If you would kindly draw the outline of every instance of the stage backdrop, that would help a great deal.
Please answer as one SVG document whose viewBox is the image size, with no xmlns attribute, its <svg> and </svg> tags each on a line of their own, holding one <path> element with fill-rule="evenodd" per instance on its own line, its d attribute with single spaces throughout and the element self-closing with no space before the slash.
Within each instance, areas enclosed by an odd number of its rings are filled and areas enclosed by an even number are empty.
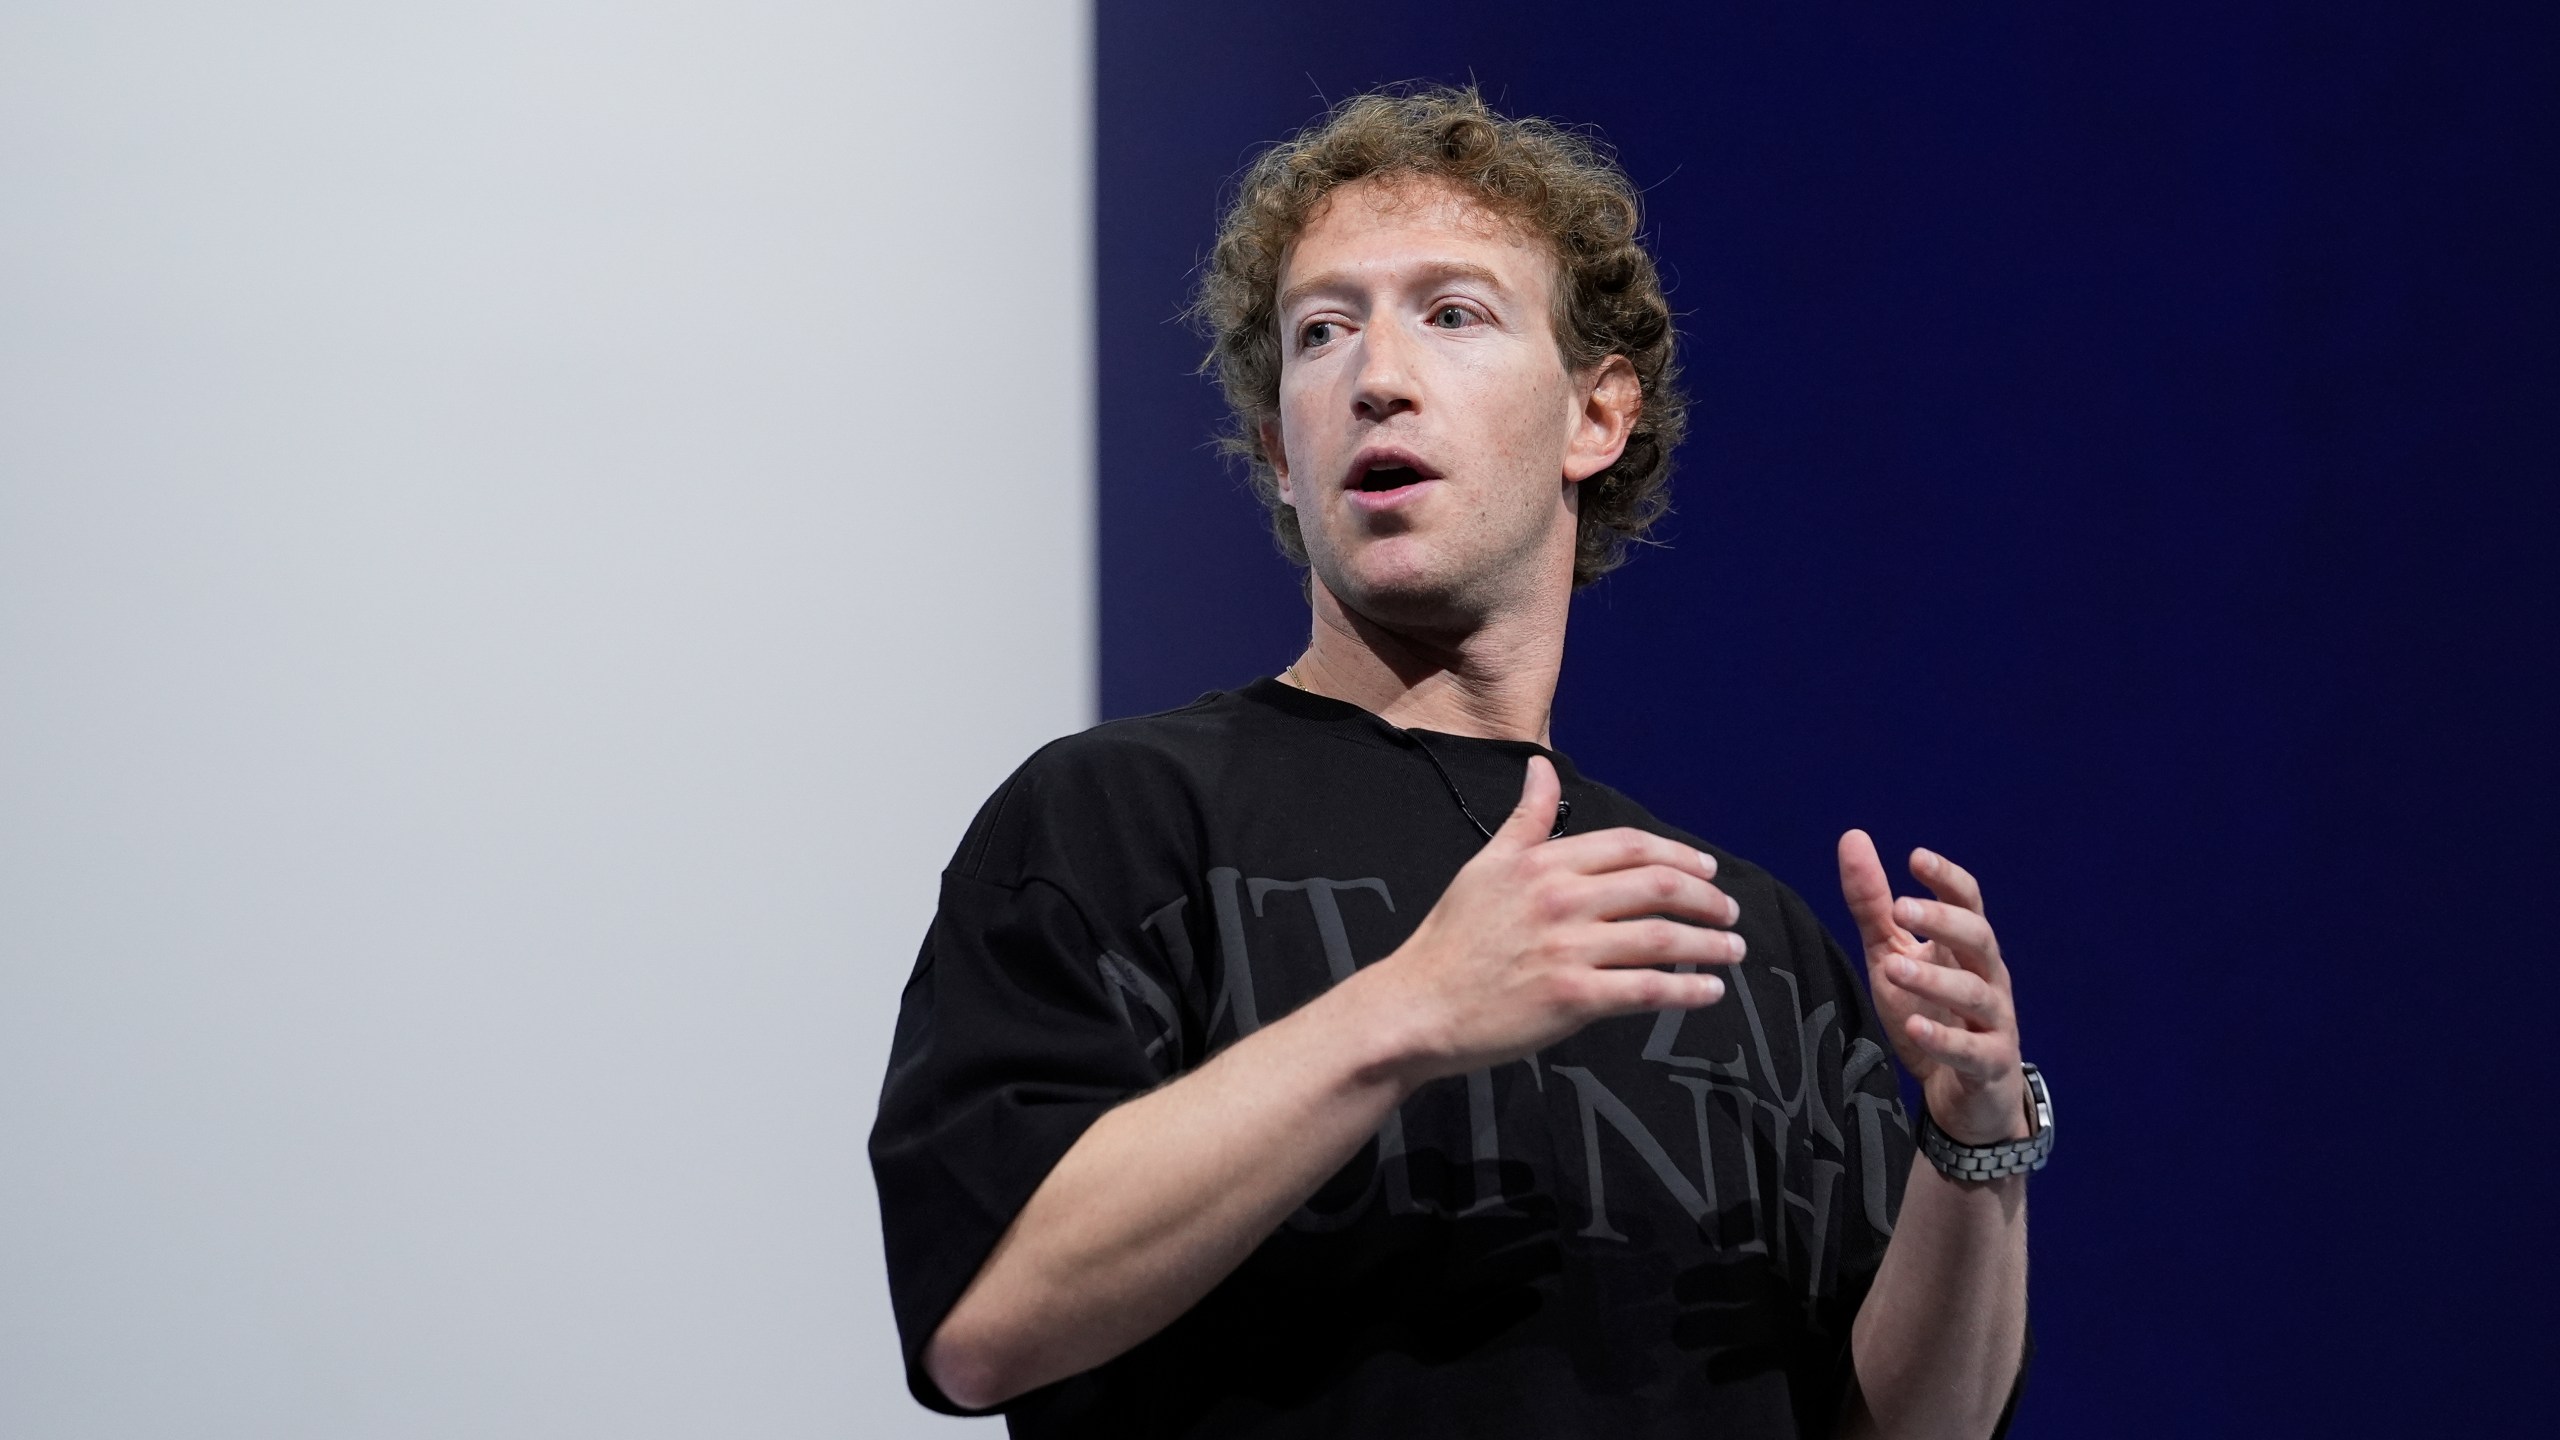
<svg viewBox="0 0 2560 1440">
<path fill-rule="evenodd" d="M 1476 82 L 1498 106 L 1598 126 L 1644 189 L 1683 328 L 1695 413 L 1667 541 L 1579 599 L 1554 734 L 1584 768 L 1776 870 L 1842 924 L 1829 848 L 1844 826 L 1945 850 L 1982 876 L 2018 982 L 2027 1052 L 2053 1073 L 2064 1138 L 2034 1191 L 2036 1368 L 2021 1436 L 2507 1433 L 2554 1351 L 2551 1122 L 2533 1101 L 2554 999 L 2553 860 L 2555 374 L 2549 10 L 2519 5 L 1968 7 L 1631 3 L 1575 14 L 1550 5 L 1323 0 L 1259 8 L 1102 0 L 1096 37 L 1101 706 L 1107 715 L 1156 710 L 1285 666 L 1304 641 L 1304 610 L 1241 482 L 1205 445 L 1220 410 L 1179 312 L 1227 182 L 1253 151 L 1354 89 L 1407 78 Z"/>
</svg>

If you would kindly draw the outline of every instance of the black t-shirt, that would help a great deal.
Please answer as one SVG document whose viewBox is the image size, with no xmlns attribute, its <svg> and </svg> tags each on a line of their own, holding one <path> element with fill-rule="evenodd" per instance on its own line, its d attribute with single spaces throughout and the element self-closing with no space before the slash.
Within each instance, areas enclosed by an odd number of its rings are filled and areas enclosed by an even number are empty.
<svg viewBox="0 0 2560 1440">
<path fill-rule="evenodd" d="M 1728 1437 L 1829 1434 L 1846 1380 L 1849 1324 L 1879 1265 L 1913 1150 L 1880 1028 L 1842 953 L 1798 897 L 1757 867 L 1703 844 L 1716 857 L 1749 949 L 1716 1006 L 1605 1019 L 1523 1061 L 1430 1083 L 1405 1100 L 1372 1142 L 1188 1314 L 1125 1355 L 1007 1406 L 1017 1436 Z M 1093 1119 L 1280 1017 L 1404 941 L 1486 836 L 1516 804 L 1532 744 L 1400 731 L 1358 708 L 1265 680 L 1166 714 L 1108 723 L 1043 748 L 984 806 L 943 877 L 940 906 L 905 994 L 871 1149 L 883 1211 L 887 1262 L 913 1390 L 928 1406 L 952 1411 L 918 1364 L 923 1346 L 1030 1195 Z M 1554 755 L 1571 834 L 1629 825 L 1699 844 Z"/>
</svg>

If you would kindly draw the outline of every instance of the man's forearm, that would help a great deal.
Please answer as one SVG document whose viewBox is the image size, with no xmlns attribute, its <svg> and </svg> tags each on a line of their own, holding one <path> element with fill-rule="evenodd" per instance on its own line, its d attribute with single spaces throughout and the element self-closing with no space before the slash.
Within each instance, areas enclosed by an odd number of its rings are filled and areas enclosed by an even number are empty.
<svg viewBox="0 0 2560 1440">
<path fill-rule="evenodd" d="M 1397 1048 L 1356 976 L 1293 1014 L 1232 1046 L 1194 1072 L 1106 1113 L 1068 1150 L 1014 1221 L 924 1351 L 925 1368 L 953 1401 L 978 1409 L 1100 1364 L 1159 1331 L 1204 1296 L 1369 1139 L 1411 1087 L 1391 1065 Z"/>
<path fill-rule="evenodd" d="M 1915 1158 L 1896 1228 L 1872 1288 L 1853 1325 L 1853 1356 L 1862 1405 L 1843 1428 L 1851 1436 L 1972 1440 L 1989 1435 L 2014 1384 L 2023 1349 L 2026 1319 L 2026 1178 L 2022 1175 L 1985 1183 L 1952 1181 L 1920 1158 Z"/>
</svg>

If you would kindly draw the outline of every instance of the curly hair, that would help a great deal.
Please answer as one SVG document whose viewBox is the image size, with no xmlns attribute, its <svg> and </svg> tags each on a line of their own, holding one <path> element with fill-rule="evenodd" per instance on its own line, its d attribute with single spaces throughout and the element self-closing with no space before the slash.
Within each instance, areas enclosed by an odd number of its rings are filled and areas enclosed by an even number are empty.
<svg viewBox="0 0 2560 1440">
<path fill-rule="evenodd" d="M 1614 354 L 1627 358 L 1640 384 L 1641 410 L 1618 460 L 1581 483 L 1573 583 L 1578 590 L 1616 568 L 1668 509 L 1669 456 L 1684 433 L 1687 401 L 1678 384 L 1673 324 L 1655 263 L 1640 240 L 1639 195 L 1611 152 L 1587 135 L 1536 118 L 1508 119 L 1489 108 L 1473 88 L 1434 87 L 1379 90 L 1345 100 L 1297 134 L 1262 153 L 1245 171 L 1221 225 L 1190 313 L 1213 344 L 1201 368 L 1216 374 L 1233 416 L 1220 446 L 1243 462 L 1282 552 L 1298 566 L 1308 561 L 1295 510 L 1282 500 L 1261 428 L 1278 414 L 1281 355 L 1276 293 L 1285 253 L 1334 189 L 1373 176 L 1447 181 L 1552 249 L 1560 269 L 1552 324 L 1567 368 L 1582 374 Z"/>
</svg>

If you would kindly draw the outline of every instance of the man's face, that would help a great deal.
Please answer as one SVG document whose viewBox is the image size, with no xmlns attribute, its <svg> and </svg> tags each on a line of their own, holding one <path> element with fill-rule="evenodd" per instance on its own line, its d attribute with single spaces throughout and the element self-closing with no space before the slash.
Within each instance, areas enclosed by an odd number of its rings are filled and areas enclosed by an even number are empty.
<svg viewBox="0 0 2560 1440">
<path fill-rule="evenodd" d="M 1634 377 L 1622 359 L 1581 377 L 1567 371 L 1552 328 L 1557 264 L 1545 248 L 1442 181 L 1369 179 L 1333 191 L 1285 257 L 1278 283 L 1282 360 L 1278 420 L 1263 431 L 1284 500 L 1295 508 L 1316 580 L 1351 609 L 1379 621 L 1437 627 L 1478 623 L 1511 599 L 1569 588 L 1575 524 L 1575 484 L 1614 462 L 1633 417 Z"/>
</svg>

